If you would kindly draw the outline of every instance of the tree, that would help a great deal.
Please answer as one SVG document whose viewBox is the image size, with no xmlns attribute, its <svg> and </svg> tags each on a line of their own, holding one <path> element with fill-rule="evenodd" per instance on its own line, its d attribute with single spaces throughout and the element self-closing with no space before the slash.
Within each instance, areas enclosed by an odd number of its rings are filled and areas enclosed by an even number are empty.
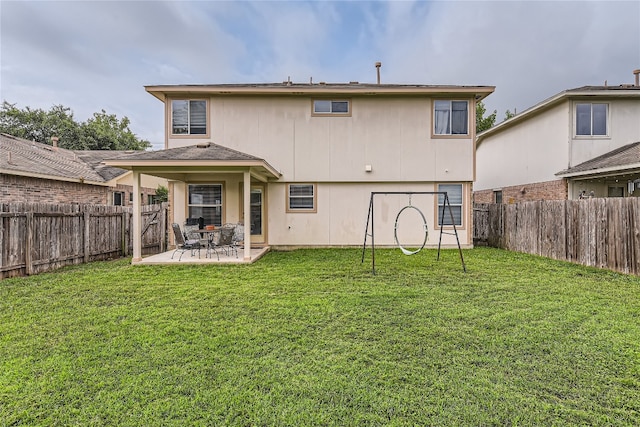
<svg viewBox="0 0 640 427">
<path fill-rule="evenodd" d="M 168 191 L 167 187 L 160 185 L 159 184 L 156 190 L 156 196 L 158 201 L 163 202 L 167 202 L 168 200 Z"/>
<path fill-rule="evenodd" d="M 486 108 L 481 100 L 476 106 L 476 131 L 477 133 L 481 132 L 490 128 L 494 125 L 496 120 L 497 110 L 494 110 L 494 112 L 485 118 L 484 115 L 486 112 Z"/>
<path fill-rule="evenodd" d="M 51 145 L 51 137 L 55 136 L 59 138 L 59 147 L 78 150 L 143 150 L 151 146 L 150 142 L 138 138 L 129 128 L 130 120 L 125 116 L 120 120 L 113 114 L 108 114 L 103 110 L 99 113 L 94 113 L 93 117 L 82 123 L 76 121 L 70 108 L 59 105 L 53 105 L 49 111 L 28 108 L 20 109 L 14 104 L 3 101 L 0 111 L 0 132 L 18 137 Z"/>
<path fill-rule="evenodd" d="M 147 141 L 138 139 L 129 128 L 130 121 L 126 116 L 120 121 L 115 114 L 107 114 L 104 109 L 99 113 L 94 113 L 92 118 L 90 118 L 81 125 L 81 144 L 89 149 L 96 150 L 144 150 L 152 145 Z"/>
<path fill-rule="evenodd" d="M 49 111 L 45 111 L 41 109 L 31 109 L 27 107 L 23 110 L 18 109 L 14 104 L 3 101 L 0 111 L 0 132 L 12 135 L 18 137 L 47 144 L 51 144 L 51 136 L 59 136 L 61 143 L 61 147 L 74 149 L 73 144 L 79 142 L 80 130 L 80 126 L 74 119 L 71 110 L 61 105 L 53 105 Z"/>
<path fill-rule="evenodd" d="M 515 109 L 513 113 L 509 110 L 507 109 L 505 112 L 505 116 L 504 120 L 507 120 L 516 115 L 515 111 Z"/>
</svg>

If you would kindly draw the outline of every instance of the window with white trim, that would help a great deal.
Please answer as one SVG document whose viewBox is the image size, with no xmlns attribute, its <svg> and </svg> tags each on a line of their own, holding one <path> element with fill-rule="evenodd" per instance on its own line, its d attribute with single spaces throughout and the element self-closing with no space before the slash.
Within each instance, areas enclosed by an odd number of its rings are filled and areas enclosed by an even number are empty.
<svg viewBox="0 0 640 427">
<path fill-rule="evenodd" d="M 608 128 L 607 124 L 608 118 L 608 104 L 604 103 L 576 103 L 576 136 L 606 136 L 608 133 Z"/>
<path fill-rule="evenodd" d="M 207 134 L 207 100 L 171 100 L 171 116 L 172 120 L 171 131 L 173 135 L 203 135 Z"/>
<path fill-rule="evenodd" d="M 213 225 L 222 226 L 223 189 L 221 184 L 190 184 L 188 187 L 188 217 L 197 219 L 203 217 L 205 225 Z"/>
<path fill-rule="evenodd" d="M 444 195 L 438 194 L 438 225 L 450 226 L 454 224 L 457 226 L 462 226 L 463 198 L 463 188 L 462 184 L 438 184 L 438 192 L 447 192 L 447 196 L 449 200 L 449 204 L 451 207 L 451 213 L 449 212 L 449 208 L 445 203 L 445 199 Z M 443 205 L 444 207 L 444 217 L 443 214 Z M 453 221 L 452 223 L 451 216 L 453 216 Z"/>
<path fill-rule="evenodd" d="M 346 115 L 350 114 L 350 102 L 347 100 L 313 100 L 313 113 L 320 115 Z"/>
<path fill-rule="evenodd" d="M 469 119 L 468 108 L 468 101 L 464 100 L 457 101 L 455 100 L 434 100 L 434 135 L 468 135 L 468 123 Z"/>
<path fill-rule="evenodd" d="M 304 212 L 315 212 L 316 208 L 316 200 L 315 195 L 316 193 L 315 184 L 288 184 L 287 211 Z"/>
</svg>

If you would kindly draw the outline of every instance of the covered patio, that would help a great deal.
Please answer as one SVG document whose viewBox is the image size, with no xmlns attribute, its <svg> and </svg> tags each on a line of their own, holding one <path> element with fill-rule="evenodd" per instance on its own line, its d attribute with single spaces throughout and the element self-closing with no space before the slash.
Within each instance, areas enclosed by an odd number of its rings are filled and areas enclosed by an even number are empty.
<svg viewBox="0 0 640 427">
<path fill-rule="evenodd" d="M 268 182 L 278 180 L 282 174 L 263 159 L 212 143 L 207 143 L 162 150 L 135 153 L 116 159 L 106 160 L 105 164 L 133 171 L 133 264 L 140 264 L 185 262 L 186 257 L 190 263 L 247 263 L 254 262 L 268 251 L 267 241 L 255 244 L 256 248 L 252 248 L 252 235 L 251 208 L 243 208 L 252 206 L 251 199 L 252 183 L 264 185 Z M 225 187 L 225 193 L 238 199 L 238 206 L 226 201 L 220 208 L 221 212 L 218 226 L 225 222 L 230 222 L 224 212 L 233 212 L 233 219 L 244 227 L 244 241 L 238 257 L 220 258 L 190 257 L 185 253 L 181 261 L 170 260 L 173 250 L 142 259 L 141 175 L 150 175 L 164 178 L 169 181 L 169 197 L 170 211 L 169 223 L 178 223 L 181 227 L 189 215 L 185 193 L 175 190 L 193 184 L 232 180 L 239 182 L 239 188 L 235 189 L 230 184 Z M 173 237 L 170 232 L 170 247 L 174 244 Z M 261 223 L 261 228 L 267 225 Z"/>
<path fill-rule="evenodd" d="M 635 142 L 616 149 L 557 173 L 556 176 L 567 179 L 568 183 L 569 199 L 579 199 L 581 193 L 585 197 L 637 197 L 640 193 L 640 142 Z"/>
</svg>

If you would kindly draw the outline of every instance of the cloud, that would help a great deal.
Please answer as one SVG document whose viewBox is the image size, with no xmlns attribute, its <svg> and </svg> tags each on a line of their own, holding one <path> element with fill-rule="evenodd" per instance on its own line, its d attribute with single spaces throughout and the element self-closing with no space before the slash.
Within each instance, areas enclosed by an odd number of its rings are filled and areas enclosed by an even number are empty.
<svg viewBox="0 0 640 427">
<path fill-rule="evenodd" d="M 610 84 L 628 81 L 632 70 L 640 65 L 640 3 L 636 2 L 444 2 L 430 3 L 428 7 L 420 3 L 413 4 L 410 10 L 387 14 L 387 28 L 401 30 L 385 32 L 382 50 L 388 52 L 388 76 L 394 81 L 446 84 L 469 84 L 496 85 L 496 92 L 485 101 L 488 105 L 499 110 L 499 119 L 507 108 L 521 110 L 565 89 L 587 85 L 601 84 L 608 78 Z M 626 28 L 624 34 L 615 28 Z"/>
<path fill-rule="evenodd" d="M 438 1 L 359 1 L 337 2 L 296 1 L 278 2 L 173 1 L 11 2 L 2 2 L 0 60 L 1 65 L 0 96 L 23 107 L 48 108 L 57 103 L 70 107 L 81 121 L 100 109 L 130 118 L 133 131 L 161 148 L 164 140 L 163 104 L 145 92 L 144 85 L 178 84 L 276 82 L 289 78 L 296 81 L 375 82 L 375 61 L 382 61 L 382 83 L 496 85 L 496 92 L 485 100 L 489 112 L 497 108 L 499 120 L 507 109 L 521 111 L 558 92 L 583 85 L 614 84 L 633 81 L 632 70 L 640 66 L 640 2 Z"/>
</svg>

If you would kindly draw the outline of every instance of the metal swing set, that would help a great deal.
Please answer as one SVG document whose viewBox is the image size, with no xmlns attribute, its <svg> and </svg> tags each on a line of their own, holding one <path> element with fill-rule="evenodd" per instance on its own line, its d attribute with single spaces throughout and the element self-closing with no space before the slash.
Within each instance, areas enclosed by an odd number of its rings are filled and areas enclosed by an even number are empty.
<svg viewBox="0 0 640 427">
<path fill-rule="evenodd" d="M 413 192 L 371 192 L 365 235 L 362 250 L 362 258 L 361 263 L 364 263 L 367 242 L 367 238 L 371 236 L 372 274 L 376 275 L 375 266 L 374 199 L 376 195 L 409 195 L 409 204 L 401 208 L 396 217 L 394 227 L 394 239 L 396 244 L 405 255 L 413 255 L 418 253 L 425 247 L 428 237 L 428 227 L 425 215 L 418 207 L 412 205 L 412 195 L 432 195 L 443 196 L 444 200 L 441 213 L 440 231 L 438 244 L 437 261 L 440 257 L 442 234 L 455 235 L 456 240 L 463 270 L 466 274 L 466 268 L 454 218 L 447 192 L 437 192 L 417 191 Z M 411 250 L 407 249 L 401 245 L 398 239 L 398 224 L 402 213 L 410 209 L 415 210 L 421 217 L 423 224 L 424 239 L 421 246 L 415 250 Z M 453 227 L 453 232 L 444 231 L 443 226 L 445 215 L 445 209 L 447 209 L 449 214 L 450 220 Z"/>
</svg>

